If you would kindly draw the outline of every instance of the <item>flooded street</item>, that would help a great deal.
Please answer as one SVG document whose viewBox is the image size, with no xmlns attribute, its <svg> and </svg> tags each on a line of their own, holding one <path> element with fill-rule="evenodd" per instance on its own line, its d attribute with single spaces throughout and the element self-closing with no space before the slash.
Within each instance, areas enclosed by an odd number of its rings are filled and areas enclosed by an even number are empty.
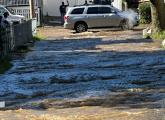
<svg viewBox="0 0 165 120">
<path fill-rule="evenodd" d="M 91 37 L 84 35 L 84 37 L 64 38 L 51 38 L 51 40 L 36 42 L 32 50 L 27 53 L 15 56 L 12 62 L 14 66 L 11 70 L 7 71 L 4 75 L 0 75 L 0 101 L 5 101 L 8 107 L 15 106 L 22 106 L 22 108 L 37 109 L 49 109 L 53 108 L 57 109 L 56 111 L 57 115 L 60 107 L 64 113 L 59 113 L 59 116 L 65 114 L 67 116 L 68 113 L 63 111 L 66 109 L 70 111 L 74 110 L 80 112 L 81 107 L 89 106 L 89 109 L 85 107 L 83 115 L 90 114 L 94 114 L 99 108 L 98 118 L 79 119 L 82 120 L 111 120 L 108 115 L 110 114 L 113 120 L 117 120 L 122 118 L 121 116 L 127 114 L 127 117 L 122 120 L 133 120 L 145 118 L 147 120 L 151 120 L 150 117 L 154 120 L 164 120 L 165 96 L 165 51 L 157 45 L 155 45 L 153 40 L 147 39 L 142 39 L 140 35 L 129 31 L 126 33 L 118 35 L 102 37 Z M 119 110 L 130 109 L 129 112 L 135 115 L 131 117 L 125 112 Z M 68 120 L 80 120 L 77 118 L 72 118 L 65 119 Z M 141 117 L 137 115 L 139 111 L 143 113 Z M 52 119 L 53 120 L 65 120 L 61 118 Z M 153 111 L 158 114 L 152 115 Z M 115 107 L 114 111 L 110 110 Z"/>
</svg>

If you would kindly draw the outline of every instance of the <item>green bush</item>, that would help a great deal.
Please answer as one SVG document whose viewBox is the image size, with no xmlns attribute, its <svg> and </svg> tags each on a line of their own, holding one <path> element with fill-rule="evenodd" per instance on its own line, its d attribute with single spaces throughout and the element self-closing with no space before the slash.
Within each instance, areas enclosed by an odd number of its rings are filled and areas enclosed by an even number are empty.
<svg viewBox="0 0 165 120">
<path fill-rule="evenodd" d="M 35 34 L 37 35 L 33 36 L 33 40 L 36 41 L 40 41 L 46 39 L 46 37 L 44 37 L 44 36 L 40 34 Z"/>
<path fill-rule="evenodd" d="M 165 38 L 165 31 L 160 31 L 162 32 L 155 33 L 150 36 L 154 39 L 159 39 L 164 40 Z"/>
<path fill-rule="evenodd" d="M 145 24 L 147 24 L 151 22 L 151 9 L 150 2 L 147 2 L 139 4 L 139 9 L 140 19 L 140 23 Z"/>
</svg>

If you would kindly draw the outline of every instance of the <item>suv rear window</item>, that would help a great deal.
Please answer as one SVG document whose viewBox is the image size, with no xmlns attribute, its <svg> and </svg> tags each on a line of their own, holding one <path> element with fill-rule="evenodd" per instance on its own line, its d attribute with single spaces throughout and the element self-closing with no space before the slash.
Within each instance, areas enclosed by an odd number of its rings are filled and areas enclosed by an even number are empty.
<svg viewBox="0 0 165 120">
<path fill-rule="evenodd" d="M 70 13 L 73 14 L 83 14 L 83 12 L 85 8 L 76 8 Z"/>
</svg>

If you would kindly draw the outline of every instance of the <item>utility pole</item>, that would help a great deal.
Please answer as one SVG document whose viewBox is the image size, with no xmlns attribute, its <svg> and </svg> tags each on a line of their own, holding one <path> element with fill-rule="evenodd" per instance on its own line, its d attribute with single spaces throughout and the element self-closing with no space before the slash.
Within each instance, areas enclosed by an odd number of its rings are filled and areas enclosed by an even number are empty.
<svg viewBox="0 0 165 120">
<path fill-rule="evenodd" d="M 29 0 L 30 10 L 30 18 L 32 19 L 36 17 L 35 15 L 34 4 L 34 0 Z"/>
</svg>

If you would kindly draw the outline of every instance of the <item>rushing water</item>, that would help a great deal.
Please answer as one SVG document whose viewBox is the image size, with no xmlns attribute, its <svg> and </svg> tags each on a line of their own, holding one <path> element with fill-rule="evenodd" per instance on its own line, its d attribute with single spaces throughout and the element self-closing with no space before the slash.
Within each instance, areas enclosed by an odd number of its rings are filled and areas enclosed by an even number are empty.
<svg viewBox="0 0 165 120">
<path fill-rule="evenodd" d="M 14 67 L 3 75 L 0 76 L 0 101 L 6 101 L 8 105 L 14 104 L 20 102 L 36 99 L 41 99 L 52 98 L 59 99 L 76 98 L 81 99 L 94 97 L 105 96 L 117 92 L 122 92 L 137 89 L 149 90 L 153 89 L 157 90 L 164 89 L 165 85 L 165 56 L 164 51 L 142 52 L 132 52 L 134 51 L 127 52 L 103 51 L 96 49 L 96 45 L 105 44 L 117 44 L 113 41 L 103 41 L 100 39 L 82 39 L 78 40 L 66 40 L 46 41 L 36 42 L 36 43 L 32 51 L 25 54 L 25 55 L 17 57 L 12 61 Z M 165 98 L 165 92 L 157 92 L 159 91 L 148 94 L 147 92 L 147 97 L 154 99 L 161 99 Z"/>
</svg>

